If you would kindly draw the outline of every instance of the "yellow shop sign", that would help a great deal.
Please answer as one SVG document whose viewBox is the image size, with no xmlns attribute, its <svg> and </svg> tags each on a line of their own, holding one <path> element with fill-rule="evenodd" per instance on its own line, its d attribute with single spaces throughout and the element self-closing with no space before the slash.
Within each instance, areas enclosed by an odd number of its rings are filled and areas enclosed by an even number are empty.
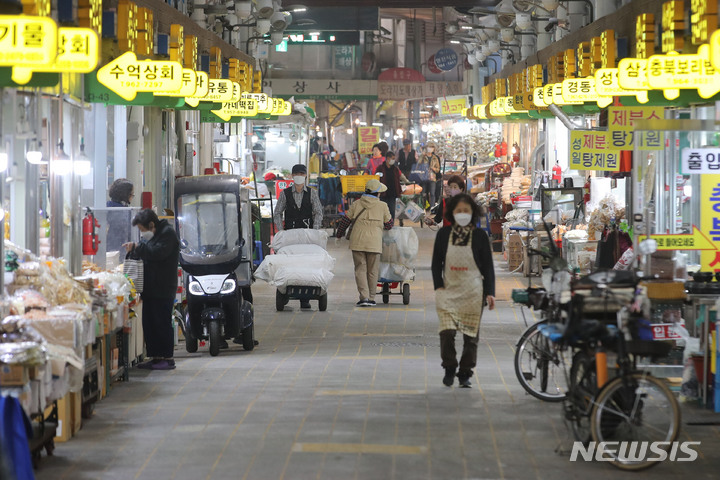
<svg viewBox="0 0 720 480">
<path fill-rule="evenodd" d="M 613 96 L 635 96 L 640 103 L 648 103 L 648 90 L 629 90 L 620 86 L 619 77 L 619 68 L 599 68 L 595 74 L 595 88 L 600 98 L 610 98 L 611 102 Z M 602 105 L 599 99 L 598 105 L 605 108 L 609 103 Z"/>
<path fill-rule="evenodd" d="M 209 90 L 209 77 L 207 73 L 203 71 L 195 71 L 196 77 L 196 88 L 194 94 L 185 97 L 185 103 L 190 106 L 197 107 L 201 99 L 202 99 L 208 94 Z"/>
<path fill-rule="evenodd" d="M 562 97 L 565 102 L 572 103 L 597 102 L 598 96 L 595 87 L 595 81 L 594 77 L 586 77 L 588 78 L 565 79 L 562 83 Z"/>
<path fill-rule="evenodd" d="M 612 146 L 611 132 L 601 131 L 591 131 L 571 130 L 570 149 L 570 168 L 578 170 L 615 171 L 619 170 L 619 151 Z"/>
<path fill-rule="evenodd" d="M 198 74 L 193 69 L 183 68 L 182 71 L 182 86 L 179 90 L 172 92 L 158 92 L 153 94 L 157 96 L 178 97 L 190 97 L 194 95 L 197 89 L 198 79 Z"/>
<path fill-rule="evenodd" d="M 221 110 L 211 110 L 215 115 L 228 122 L 232 117 L 251 117 L 258 114 L 258 105 L 257 100 L 246 98 L 236 102 L 223 103 Z"/>
<path fill-rule="evenodd" d="M 543 87 L 539 87 L 534 89 L 533 98 L 533 103 L 536 107 L 541 108 L 547 107 L 547 105 L 544 100 L 544 89 Z"/>
<path fill-rule="evenodd" d="M 720 72 L 713 67 L 710 61 L 710 46 L 705 44 L 698 47 L 698 54 L 677 54 L 672 52 L 667 55 L 653 55 L 648 60 L 647 73 L 648 83 L 651 88 L 664 90 L 664 96 L 668 99 L 678 98 L 680 89 L 697 89 L 699 95 L 703 98 L 710 98 L 720 91 Z"/>
<path fill-rule="evenodd" d="M 258 114 L 269 114 L 273 112 L 272 103 L 269 98 L 267 94 L 261 93 L 252 93 L 244 92 L 242 94 L 242 98 L 247 98 L 256 100 L 258 107 Z"/>
<path fill-rule="evenodd" d="M 58 30 L 57 25 L 52 18 L 44 17 L 20 15 L 14 16 L 0 15 L 0 66 L 16 66 L 29 67 L 47 65 L 53 63 L 57 55 Z"/>
<path fill-rule="evenodd" d="M 618 82 L 620 87 L 627 90 L 650 90 L 650 86 L 648 82 L 647 71 L 648 59 L 630 58 L 621 59 L 618 65 Z"/>
<path fill-rule="evenodd" d="M 233 88 L 232 81 L 227 79 L 210 79 L 208 86 L 208 94 L 201 99 L 202 101 L 223 102 L 230 102 L 233 98 Z"/>
<path fill-rule="evenodd" d="M 58 50 L 56 58 L 51 64 L 34 67 L 13 67 L 12 78 L 17 84 L 25 84 L 32 78 L 32 72 L 58 72 L 89 73 L 95 69 L 99 60 L 99 40 L 96 31 L 89 28 L 59 27 L 58 32 Z"/>
<path fill-rule="evenodd" d="M 135 98 L 138 92 L 149 92 L 178 91 L 182 86 L 182 66 L 179 62 L 165 61 L 139 60 L 133 52 L 127 52 L 99 69 L 97 73 L 97 77 L 99 82 L 126 100 L 131 101 Z"/>
</svg>

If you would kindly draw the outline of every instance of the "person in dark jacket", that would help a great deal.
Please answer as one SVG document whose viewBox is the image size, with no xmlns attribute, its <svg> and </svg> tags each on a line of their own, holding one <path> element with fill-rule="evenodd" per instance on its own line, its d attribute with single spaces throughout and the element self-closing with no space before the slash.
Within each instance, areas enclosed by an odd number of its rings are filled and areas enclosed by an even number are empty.
<svg viewBox="0 0 720 480">
<path fill-rule="evenodd" d="M 396 165 L 395 156 L 393 152 L 388 152 L 385 161 L 377 169 L 376 174 L 381 174 L 380 182 L 386 186 L 387 190 L 380 194 L 380 199 L 387 204 L 393 221 L 395 218 L 395 211 L 397 198 L 401 197 L 402 191 L 401 183 L 409 183 L 407 179 Z"/>
<path fill-rule="evenodd" d="M 460 175 L 453 175 L 448 180 L 447 187 L 443 193 L 443 197 L 436 206 L 434 213 L 435 213 L 434 217 L 427 217 L 425 223 L 430 226 L 442 223 L 445 226 L 451 226 L 450 222 L 445 218 L 446 206 L 452 197 L 465 192 L 465 180 Z"/>
<path fill-rule="evenodd" d="M 459 365 L 457 376 L 461 387 L 471 388 L 470 379 L 476 364 L 480 322 L 485 303 L 491 311 L 495 305 L 495 279 L 492 252 L 489 238 L 484 230 L 475 227 L 480 215 L 480 209 L 468 194 L 460 194 L 449 200 L 445 216 L 451 225 L 439 229 L 435 241 L 431 267 L 436 298 L 436 307 L 440 324 L 439 329 L 442 366 L 446 371 L 442 382 L 447 386 L 452 386 Z M 455 346 L 455 337 L 458 330 L 463 334 L 463 351 L 458 364 Z"/>
<path fill-rule="evenodd" d="M 170 370 L 175 368 L 175 362 L 173 358 L 174 342 L 174 333 L 172 325 L 172 312 L 177 290 L 178 275 L 179 241 L 176 233 L 166 220 L 160 220 L 152 210 L 146 209 L 139 212 L 132 221 L 132 225 L 138 227 L 142 240 L 138 243 L 131 242 L 124 244 L 128 252 L 142 260 L 144 269 L 144 289 L 142 293 L 142 323 L 149 361 L 139 364 L 138 367 L 156 370 Z"/>
<path fill-rule="evenodd" d="M 132 212 L 128 210 L 120 211 L 111 211 L 107 212 L 107 223 L 106 252 L 120 251 L 119 261 L 122 262 L 125 256 L 125 252 L 121 245 L 130 241 Z M 109 194 L 110 200 L 106 202 L 106 207 L 114 208 L 129 207 L 134 197 L 134 186 L 127 178 L 119 178 L 112 183 L 109 189 Z"/>
<path fill-rule="evenodd" d="M 398 162 L 398 166 L 403 174 L 407 177 L 409 176 L 413 165 L 417 162 L 417 158 L 416 151 L 412 147 L 412 141 L 407 138 L 403 140 L 403 148 L 399 152 L 397 156 Z"/>
<path fill-rule="evenodd" d="M 317 190 L 307 186 L 307 167 L 302 164 L 295 164 L 292 169 L 293 185 L 287 188 L 280 193 L 274 212 L 274 220 L 277 231 L 299 228 L 306 228 L 321 229 L 323 219 L 323 208 Z M 311 309 L 310 300 L 301 300 L 301 309 Z"/>
</svg>

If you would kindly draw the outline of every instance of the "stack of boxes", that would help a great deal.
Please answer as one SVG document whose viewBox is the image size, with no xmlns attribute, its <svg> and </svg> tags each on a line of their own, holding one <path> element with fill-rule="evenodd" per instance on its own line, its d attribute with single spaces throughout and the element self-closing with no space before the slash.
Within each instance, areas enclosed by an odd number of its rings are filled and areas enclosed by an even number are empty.
<svg viewBox="0 0 720 480">
<path fill-rule="evenodd" d="M 523 260 L 523 243 L 520 234 L 515 233 L 508 234 L 506 252 L 507 253 L 508 269 L 511 271 L 515 270 L 520 267 Z"/>
</svg>

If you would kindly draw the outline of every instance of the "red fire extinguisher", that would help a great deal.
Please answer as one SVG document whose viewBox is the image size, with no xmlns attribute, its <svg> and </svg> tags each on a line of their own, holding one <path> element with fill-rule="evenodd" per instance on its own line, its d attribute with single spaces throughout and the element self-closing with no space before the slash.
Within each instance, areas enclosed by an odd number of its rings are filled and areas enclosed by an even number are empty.
<svg viewBox="0 0 720 480">
<path fill-rule="evenodd" d="M 97 237 L 95 229 L 101 226 L 90 209 L 88 208 L 82 222 L 83 253 L 83 255 L 95 255 L 98 251 L 98 246 L 100 242 Z"/>
</svg>

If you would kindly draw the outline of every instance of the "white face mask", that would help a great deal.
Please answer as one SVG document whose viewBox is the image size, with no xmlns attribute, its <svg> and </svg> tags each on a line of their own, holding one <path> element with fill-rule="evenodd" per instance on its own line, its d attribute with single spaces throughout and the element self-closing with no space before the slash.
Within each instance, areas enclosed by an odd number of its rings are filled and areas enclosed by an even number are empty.
<svg viewBox="0 0 720 480">
<path fill-rule="evenodd" d="M 154 234 L 151 230 L 146 231 L 140 232 L 140 235 L 143 240 L 148 241 L 153 238 Z"/>
<path fill-rule="evenodd" d="M 459 213 L 454 215 L 455 222 L 456 222 L 459 226 L 464 227 L 471 223 L 470 222 L 472 217 L 472 215 L 468 213 Z"/>
<path fill-rule="evenodd" d="M 394 160 L 387 160 L 388 165 L 392 166 L 393 165 L 397 162 L 393 159 Z"/>
<path fill-rule="evenodd" d="M 305 183 L 306 177 L 304 176 L 293 176 L 293 180 L 295 184 L 300 185 L 304 185 Z"/>
<path fill-rule="evenodd" d="M 449 191 L 449 195 L 451 196 L 455 196 L 462 192 L 461 191 L 461 190 L 457 188 L 450 188 Z"/>
</svg>

